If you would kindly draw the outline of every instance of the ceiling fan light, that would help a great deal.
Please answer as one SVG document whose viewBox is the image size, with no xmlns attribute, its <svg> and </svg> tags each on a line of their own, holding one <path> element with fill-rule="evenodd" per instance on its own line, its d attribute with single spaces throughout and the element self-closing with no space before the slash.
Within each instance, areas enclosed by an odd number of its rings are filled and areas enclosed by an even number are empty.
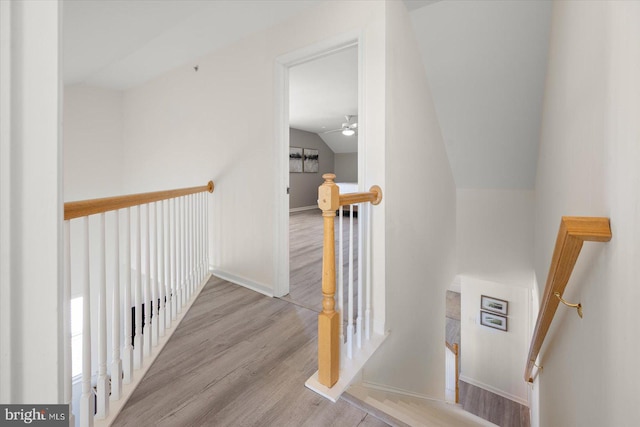
<svg viewBox="0 0 640 427">
<path fill-rule="evenodd" d="M 343 135 L 347 136 L 351 136 L 355 134 L 355 131 L 352 129 L 343 129 L 342 132 Z"/>
</svg>

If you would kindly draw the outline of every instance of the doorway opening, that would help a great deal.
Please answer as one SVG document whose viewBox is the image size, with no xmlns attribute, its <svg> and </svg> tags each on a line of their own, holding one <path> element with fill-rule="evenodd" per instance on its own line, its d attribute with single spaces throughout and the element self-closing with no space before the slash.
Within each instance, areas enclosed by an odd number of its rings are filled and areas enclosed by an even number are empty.
<svg viewBox="0 0 640 427">
<path fill-rule="evenodd" d="M 358 191 L 358 48 L 354 45 L 291 67 L 289 71 L 289 275 L 289 293 L 282 298 L 318 312 L 321 308 L 322 295 L 319 288 L 322 268 L 323 216 L 317 205 L 318 187 L 324 182 L 323 174 L 334 174 L 341 193 Z M 344 231 L 349 225 L 345 216 L 342 220 Z M 358 221 L 355 213 L 353 221 Z"/>
<path fill-rule="evenodd" d="M 321 310 L 322 215 L 317 206 L 317 193 L 325 173 L 337 174 L 336 182 L 342 183 L 341 192 L 361 191 L 357 184 L 364 168 L 364 156 L 357 156 L 363 150 L 364 140 L 359 137 L 363 108 L 361 51 L 358 34 L 347 34 L 280 57 L 276 63 L 277 88 L 279 95 L 277 139 L 279 146 L 275 239 L 276 263 L 276 284 L 275 295 L 316 311 Z"/>
</svg>

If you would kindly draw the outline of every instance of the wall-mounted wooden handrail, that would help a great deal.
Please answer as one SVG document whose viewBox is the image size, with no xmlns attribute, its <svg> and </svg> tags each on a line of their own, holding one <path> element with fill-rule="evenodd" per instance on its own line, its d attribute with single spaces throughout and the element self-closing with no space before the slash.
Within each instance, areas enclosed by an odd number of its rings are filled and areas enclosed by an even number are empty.
<svg viewBox="0 0 640 427">
<path fill-rule="evenodd" d="M 86 216 L 125 208 L 154 202 L 183 196 L 203 192 L 208 192 L 212 193 L 214 189 L 214 185 L 213 181 L 209 181 L 207 185 L 180 189 L 161 191 L 120 196 L 78 201 L 64 203 L 64 220 L 68 220 Z"/>
<path fill-rule="evenodd" d="M 525 381 L 533 382 L 532 374 L 533 368 L 560 301 L 554 294 L 563 295 L 565 289 L 576 262 L 584 241 L 608 242 L 612 236 L 608 218 L 596 217 L 562 217 L 551 264 L 538 316 L 529 351 L 525 372 Z"/>
</svg>

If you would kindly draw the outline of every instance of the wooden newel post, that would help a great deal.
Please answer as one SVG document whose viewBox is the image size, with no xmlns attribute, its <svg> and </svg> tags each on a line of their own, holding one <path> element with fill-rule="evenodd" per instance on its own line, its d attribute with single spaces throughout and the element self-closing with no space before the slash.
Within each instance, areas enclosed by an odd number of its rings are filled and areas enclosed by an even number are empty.
<svg viewBox="0 0 640 427">
<path fill-rule="evenodd" d="M 324 227 L 323 255 L 322 290 L 323 295 L 322 310 L 318 318 L 318 381 L 326 387 L 331 387 L 338 381 L 339 373 L 340 344 L 339 339 L 340 313 L 335 310 L 335 293 L 336 285 L 335 252 L 334 221 L 336 211 L 339 207 L 339 187 L 334 183 L 335 174 L 323 174 L 325 181 L 319 188 L 318 206 L 323 211 Z"/>
</svg>

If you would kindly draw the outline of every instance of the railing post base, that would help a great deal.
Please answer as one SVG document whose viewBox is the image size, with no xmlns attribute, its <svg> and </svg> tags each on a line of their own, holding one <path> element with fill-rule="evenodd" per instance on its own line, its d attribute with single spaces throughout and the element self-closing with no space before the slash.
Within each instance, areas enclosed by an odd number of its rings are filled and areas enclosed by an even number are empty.
<svg viewBox="0 0 640 427">
<path fill-rule="evenodd" d="M 331 387 L 338 381 L 339 375 L 340 343 L 339 339 L 340 325 L 340 313 L 335 310 L 332 314 L 320 313 L 318 317 L 318 359 L 319 363 L 318 370 L 318 379 L 321 384 L 327 387 Z"/>
</svg>

